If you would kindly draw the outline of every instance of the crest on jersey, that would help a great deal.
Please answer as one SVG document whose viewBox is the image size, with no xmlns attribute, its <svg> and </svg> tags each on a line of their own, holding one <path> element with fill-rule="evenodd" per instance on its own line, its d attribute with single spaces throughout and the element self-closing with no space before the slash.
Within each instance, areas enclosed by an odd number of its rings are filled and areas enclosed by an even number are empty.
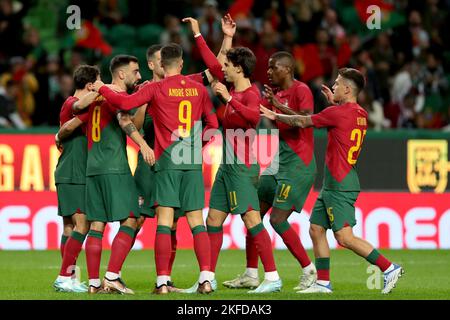
<svg viewBox="0 0 450 320">
<path fill-rule="evenodd" d="M 428 190 L 432 190 L 436 193 L 442 193 L 446 190 L 448 178 L 448 172 L 450 169 L 450 164 L 448 161 L 448 144 L 446 140 L 409 140 L 407 147 L 407 182 L 410 192 L 417 193 Z"/>
</svg>

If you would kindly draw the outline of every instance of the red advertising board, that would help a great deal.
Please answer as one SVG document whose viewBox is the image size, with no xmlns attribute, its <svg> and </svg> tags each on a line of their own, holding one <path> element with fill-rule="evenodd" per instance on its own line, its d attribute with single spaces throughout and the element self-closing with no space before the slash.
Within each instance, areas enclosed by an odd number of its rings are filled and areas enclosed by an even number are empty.
<svg viewBox="0 0 450 320">
<path fill-rule="evenodd" d="M 57 215 L 57 199 L 53 183 L 53 170 L 56 165 L 59 153 L 54 146 L 53 135 L 27 135 L 0 135 L 0 250 L 56 249 L 59 245 L 59 240 L 62 229 L 62 220 Z M 354 229 L 355 233 L 380 248 L 408 249 L 450 249 L 450 194 L 421 193 L 417 194 L 401 193 L 362 192 L 356 204 L 356 217 L 358 222 Z M 239 216 L 231 216 L 225 221 L 223 249 L 245 248 L 245 228 Z M 220 139 L 217 139 L 204 150 L 204 173 L 206 189 L 206 207 L 209 202 L 209 189 L 212 184 L 221 154 Z M 308 233 L 309 223 L 308 219 L 318 194 L 312 191 L 301 214 L 295 212 L 290 218 L 290 222 L 299 233 L 305 248 L 312 248 L 312 243 Z M 137 239 L 134 249 L 153 248 L 155 229 L 155 221 L 149 218 Z M 258 136 L 258 146 L 265 146 L 261 152 L 266 155 L 261 162 L 263 168 L 269 163 L 277 144 L 271 136 Z M 192 236 L 185 220 L 181 219 L 179 223 L 178 240 L 178 248 L 192 248 Z M 264 222 L 271 236 L 274 248 L 285 249 L 284 243 L 271 227 L 267 215 Z M 104 240 L 105 248 L 109 248 L 118 226 L 112 223 L 106 230 Z M 129 151 L 130 167 L 134 169 L 136 162 L 136 148 L 130 143 Z M 329 233 L 330 247 L 335 248 L 339 246 Z M 207 207 L 203 212 L 207 215 Z"/>
</svg>

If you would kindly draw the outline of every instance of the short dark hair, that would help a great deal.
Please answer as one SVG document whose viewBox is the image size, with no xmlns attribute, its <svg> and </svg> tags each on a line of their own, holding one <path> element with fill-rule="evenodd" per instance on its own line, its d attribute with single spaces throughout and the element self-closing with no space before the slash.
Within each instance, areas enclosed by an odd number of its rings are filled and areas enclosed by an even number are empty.
<svg viewBox="0 0 450 320">
<path fill-rule="evenodd" d="M 291 53 L 290 53 L 286 51 L 280 51 L 271 55 L 270 59 L 272 59 L 276 61 L 278 61 L 282 60 L 285 64 L 285 66 L 289 67 L 291 69 L 291 73 L 294 74 L 295 64 L 295 60 Z"/>
<path fill-rule="evenodd" d="M 181 59 L 183 55 L 183 51 L 181 46 L 175 43 L 171 43 L 171 44 L 166 45 L 161 48 L 161 63 L 162 67 L 166 67 L 172 64 L 177 60 Z"/>
<path fill-rule="evenodd" d="M 146 55 L 147 61 L 152 59 L 154 54 L 158 51 L 160 51 L 161 50 L 163 46 L 159 44 L 154 44 L 147 48 Z"/>
<path fill-rule="evenodd" d="M 364 77 L 361 72 L 355 69 L 351 68 L 342 68 L 338 70 L 338 74 L 342 77 L 353 82 L 356 86 L 356 89 L 355 96 L 357 96 L 361 90 L 365 87 L 365 81 Z"/>
<path fill-rule="evenodd" d="M 110 65 L 110 70 L 111 74 L 114 74 L 117 69 L 124 66 L 128 65 L 131 61 L 132 62 L 138 63 L 138 58 L 134 56 L 128 55 L 117 55 L 111 60 Z"/>
<path fill-rule="evenodd" d="M 73 74 L 73 78 L 75 87 L 75 89 L 80 89 L 78 90 L 84 89 L 87 83 L 94 83 L 97 79 L 98 75 L 100 75 L 100 71 L 98 67 L 97 66 L 85 65 L 79 65 L 75 70 Z"/>
<path fill-rule="evenodd" d="M 256 64 L 256 58 L 253 52 L 249 48 L 245 47 L 235 47 L 227 51 L 226 56 L 229 61 L 235 66 L 239 66 L 242 68 L 245 78 L 249 78 L 252 74 Z"/>
</svg>

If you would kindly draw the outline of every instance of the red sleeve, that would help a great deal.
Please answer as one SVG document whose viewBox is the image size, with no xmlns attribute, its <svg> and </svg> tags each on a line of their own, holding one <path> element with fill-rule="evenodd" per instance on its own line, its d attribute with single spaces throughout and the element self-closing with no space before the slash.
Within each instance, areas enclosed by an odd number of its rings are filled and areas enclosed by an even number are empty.
<svg viewBox="0 0 450 320">
<path fill-rule="evenodd" d="M 60 115 L 60 124 L 61 126 L 65 123 L 73 118 L 72 107 L 75 102 L 78 101 L 78 98 L 74 97 L 69 97 L 64 103 L 61 108 Z"/>
<path fill-rule="evenodd" d="M 85 124 L 88 122 L 89 116 L 89 112 L 83 112 L 85 113 L 74 115 Z"/>
<path fill-rule="evenodd" d="M 314 110 L 314 103 L 313 96 L 311 90 L 310 91 L 308 87 L 300 86 L 296 91 L 296 105 L 293 107 L 297 110 L 307 110 L 313 112 Z"/>
<path fill-rule="evenodd" d="M 248 122 L 254 127 L 258 124 L 260 116 L 259 106 L 260 98 L 253 92 L 247 92 L 244 97 L 242 103 L 233 97 L 229 103 L 229 104 L 240 116 Z"/>
<path fill-rule="evenodd" d="M 151 102 L 154 96 L 156 91 L 156 87 L 158 83 L 149 83 L 145 85 L 137 92 L 130 95 L 123 95 L 112 90 L 106 86 L 102 86 L 98 92 L 112 105 L 118 109 L 127 111 Z"/>
<path fill-rule="evenodd" d="M 224 73 L 223 73 L 221 64 L 219 62 L 216 57 L 210 49 L 207 44 L 202 35 L 199 36 L 194 39 L 199 50 L 203 60 L 209 70 L 213 76 L 221 81 L 225 80 L 224 79 Z"/>
<path fill-rule="evenodd" d="M 338 106 L 330 106 L 325 109 L 319 113 L 317 114 L 311 115 L 311 119 L 314 127 L 318 128 L 329 127 L 334 127 L 337 123 L 339 121 L 338 116 L 339 118 L 339 111 Z"/>
<path fill-rule="evenodd" d="M 193 74 L 187 75 L 188 78 L 196 82 L 203 84 L 203 78 L 202 73 L 197 73 Z"/>
</svg>

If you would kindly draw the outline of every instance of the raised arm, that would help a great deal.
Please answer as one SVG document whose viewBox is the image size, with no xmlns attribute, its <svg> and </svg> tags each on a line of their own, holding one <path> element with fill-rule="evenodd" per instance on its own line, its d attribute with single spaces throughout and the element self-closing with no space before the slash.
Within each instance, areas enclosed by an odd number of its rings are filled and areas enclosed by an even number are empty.
<svg viewBox="0 0 450 320">
<path fill-rule="evenodd" d="M 104 83 L 100 81 L 96 81 L 94 84 L 94 90 L 98 92 L 112 105 L 118 109 L 128 111 L 132 109 L 146 104 L 152 100 L 155 92 L 156 82 L 149 83 L 144 86 L 137 92 L 130 95 L 124 95 L 116 92 L 107 87 Z"/>
<path fill-rule="evenodd" d="M 75 102 L 72 106 L 72 110 L 74 114 L 78 114 L 92 103 L 99 97 L 99 93 L 94 91 L 88 93 Z"/>
<path fill-rule="evenodd" d="M 285 123 L 291 126 L 305 128 L 312 127 L 313 123 L 310 115 L 305 116 L 299 115 L 282 115 L 274 112 L 268 109 L 261 105 L 260 106 L 260 111 L 262 112 L 261 116 L 263 116 L 271 120 L 277 120 L 281 122 Z"/>
<path fill-rule="evenodd" d="M 224 79 L 224 75 L 222 70 L 222 66 L 219 61 L 214 54 L 210 49 L 201 34 L 197 19 L 189 17 L 182 19 L 183 23 L 184 22 L 190 23 L 191 28 L 194 35 L 195 41 L 203 60 L 212 76 L 222 81 Z"/>
<path fill-rule="evenodd" d="M 130 115 L 124 112 L 119 112 L 117 115 L 118 122 L 122 129 L 139 147 L 144 159 L 150 166 L 154 165 L 155 161 L 155 156 L 153 151 L 148 145 L 143 138 L 132 121 Z"/>
<path fill-rule="evenodd" d="M 221 48 L 217 56 L 219 63 L 223 66 L 226 60 L 226 54 L 228 50 L 232 48 L 232 42 L 234 35 L 236 31 L 236 24 L 233 19 L 232 19 L 230 14 L 227 14 L 221 19 L 222 29 L 224 36 L 222 43 Z"/>
</svg>

